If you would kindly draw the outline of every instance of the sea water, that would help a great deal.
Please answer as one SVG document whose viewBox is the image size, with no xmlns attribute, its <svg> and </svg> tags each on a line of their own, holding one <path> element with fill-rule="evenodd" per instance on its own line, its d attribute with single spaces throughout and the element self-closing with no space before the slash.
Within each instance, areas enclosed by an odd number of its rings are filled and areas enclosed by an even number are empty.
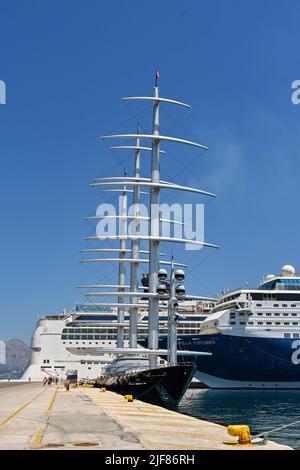
<svg viewBox="0 0 300 470">
<path fill-rule="evenodd" d="M 223 425 L 236 424 L 246 424 L 250 426 L 252 435 L 272 430 L 276 428 L 299 420 L 299 423 L 279 431 L 270 434 L 269 439 L 292 447 L 300 450 L 300 391 L 281 391 L 229 390 L 188 390 L 179 407 L 179 412 Z"/>
</svg>

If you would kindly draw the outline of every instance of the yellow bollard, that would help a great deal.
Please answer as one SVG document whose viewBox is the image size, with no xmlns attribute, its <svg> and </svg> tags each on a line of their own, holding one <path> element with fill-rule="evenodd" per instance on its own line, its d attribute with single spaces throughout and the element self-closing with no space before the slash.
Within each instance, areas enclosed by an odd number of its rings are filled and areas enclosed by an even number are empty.
<svg viewBox="0 0 300 470">
<path fill-rule="evenodd" d="M 106 392 L 106 388 L 105 387 L 101 387 L 100 390 L 100 392 Z"/>
<path fill-rule="evenodd" d="M 129 402 L 133 402 L 133 400 L 134 400 L 132 395 L 126 395 L 124 396 L 125 400 L 127 400 Z"/>
<path fill-rule="evenodd" d="M 231 436 L 238 437 L 238 443 L 241 444 L 249 444 L 249 442 L 251 438 L 250 430 L 249 426 L 245 425 L 231 425 L 227 427 L 228 434 Z"/>
</svg>

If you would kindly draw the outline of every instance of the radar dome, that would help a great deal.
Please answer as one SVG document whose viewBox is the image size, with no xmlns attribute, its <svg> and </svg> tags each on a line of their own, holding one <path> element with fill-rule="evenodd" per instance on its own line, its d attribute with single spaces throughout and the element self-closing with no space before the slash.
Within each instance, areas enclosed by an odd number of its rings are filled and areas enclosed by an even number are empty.
<svg viewBox="0 0 300 470">
<path fill-rule="evenodd" d="M 294 277 L 295 275 L 295 268 L 293 266 L 289 265 L 285 265 L 284 267 L 283 265 L 281 272 L 283 277 Z"/>
</svg>

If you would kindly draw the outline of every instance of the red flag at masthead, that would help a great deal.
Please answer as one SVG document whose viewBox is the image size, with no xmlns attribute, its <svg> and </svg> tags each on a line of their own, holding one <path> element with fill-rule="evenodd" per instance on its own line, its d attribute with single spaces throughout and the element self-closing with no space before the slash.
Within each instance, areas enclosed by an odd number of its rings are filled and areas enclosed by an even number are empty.
<svg viewBox="0 0 300 470">
<path fill-rule="evenodd" d="M 158 84 L 158 78 L 159 80 L 160 76 L 158 69 L 158 65 L 156 68 L 155 80 L 155 84 L 156 88 Z"/>
</svg>

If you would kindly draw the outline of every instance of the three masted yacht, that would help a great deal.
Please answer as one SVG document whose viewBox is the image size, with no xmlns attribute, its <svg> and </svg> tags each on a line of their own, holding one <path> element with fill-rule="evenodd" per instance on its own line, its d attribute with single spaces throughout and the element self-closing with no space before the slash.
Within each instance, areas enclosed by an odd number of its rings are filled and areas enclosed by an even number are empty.
<svg viewBox="0 0 300 470">
<path fill-rule="evenodd" d="M 92 316 L 94 308 L 117 308 L 117 347 L 72 347 L 67 350 L 73 354 L 100 356 L 104 353 L 115 354 L 116 360 L 105 368 L 97 380 L 96 384 L 121 393 L 129 393 L 146 401 L 169 407 L 176 407 L 190 384 L 196 369 L 193 362 L 177 362 L 177 323 L 181 301 L 194 298 L 185 293 L 183 264 L 175 262 L 173 258 L 169 261 L 161 260 L 160 243 L 179 243 L 214 248 L 218 246 L 203 241 L 184 237 L 166 236 L 162 231 L 162 224 L 183 224 L 182 220 L 170 220 L 162 217 L 160 207 L 160 194 L 162 190 L 174 190 L 190 192 L 213 198 L 213 193 L 160 179 L 160 157 L 165 151 L 161 149 L 161 143 L 174 143 L 183 144 L 203 150 L 207 150 L 207 146 L 181 138 L 160 134 L 160 106 L 169 104 L 185 107 L 190 106 L 180 101 L 160 97 L 158 83 L 159 74 L 157 70 L 153 96 L 137 96 L 122 98 L 126 100 L 150 101 L 153 105 L 153 115 L 152 132 L 145 134 L 138 129 L 135 133 L 107 135 L 101 138 L 115 140 L 129 140 L 131 145 L 114 145 L 113 150 L 132 150 L 134 157 L 133 176 L 104 177 L 93 180 L 91 187 L 119 194 L 118 212 L 111 215 L 97 210 L 97 214 L 87 219 L 106 223 L 110 220 L 118 220 L 118 229 L 113 233 L 99 230 L 98 224 L 95 235 L 86 237 L 87 242 L 93 242 L 93 247 L 82 250 L 87 256 L 82 263 L 118 263 L 118 284 L 90 284 L 79 287 L 86 290 L 84 295 L 88 300 L 78 306 L 79 310 L 83 309 Z M 138 327 L 141 309 L 148 309 L 147 345 L 142 348 L 138 340 Z M 159 348 L 159 319 L 161 310 L 166 310 L 168 318 L 168 331 L 166 348 Z M 145 152 L 151 152 L 151 177 L 141 177 L 141 155 Z M 139 268 L 142 263 L 148 265 L 147 288 L 141 291 L 139 283 Z M 149 216 L 141 214 L 140 196 L 150 189 Z M 129 313 L 129 347 L 125 347 L 125 314 Z M 185 350 L 185 356 L 210 356 L 210 352 Z M 132 196 L 132 210 L 128 212 L 128 196 Z M 141 250 L 141 242 L 147 243 L 149 249 Z M 116 244 L 113 248 L 105 246 L 107 242 Z M 112 257 L 103 257 L 103 253 L 112 253 Z M 169 274 L 163 266 L 169 266 L 170 270 Z M 143 141 L 150 142 L 150 146 L 145 145 Z M 129 277 L 126 267 L 130 266 Z M 126 224 L 130 220 L 130 230 Z M 148 226 L 145 232 L 145 220 Z"/>
</svg>

